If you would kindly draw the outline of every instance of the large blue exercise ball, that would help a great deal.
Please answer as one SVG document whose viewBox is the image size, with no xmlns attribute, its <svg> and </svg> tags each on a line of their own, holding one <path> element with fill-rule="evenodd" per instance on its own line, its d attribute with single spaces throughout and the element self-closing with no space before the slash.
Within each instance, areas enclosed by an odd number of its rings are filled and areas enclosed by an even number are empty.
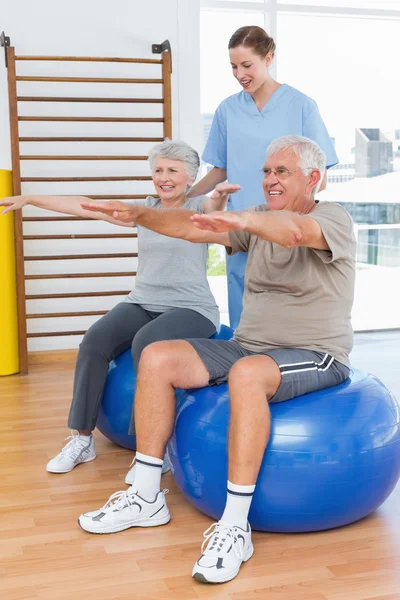
<svg viewBox="0 0 400 600">
<path fill-rule="evenodd" d="M 338 527 L 361 519 L 379 507 L 392 492 L 400 476 L 400 409 L 394 397 L 381 381 L 372 375 L 354 369 L 350 378 L 338 386 L 301 396 L 293 400 L 271 405 L 272 427 L 270 440 L 265 452 L 248 518 L 253 529 L 272 532 L 310 532 Z M 227 386 L 223 385 L 185 392 L 179 400 L 175 432 L 168 446 L 174 476 L 182 492 L 195 507 L 216 520 L 222 515 L 226 499 L 227 471 L 227 439 L 229 416 L 229 396 Z"/>
<path fill-rule="evenodd" d="M 136 376 L 130 349 L 122 353 L 112 361 L 110 363 L 97 422 L 97 427 L 101 433 L 117 445 L 136 451 L 136 436 L 128 434 L 133 405 L 136 382 Z M 216 333 L 211 338 L 216 339 L 228 340 L 232 338 L 234 332 L 228 327 L 222 324 Z"/>
</svg>

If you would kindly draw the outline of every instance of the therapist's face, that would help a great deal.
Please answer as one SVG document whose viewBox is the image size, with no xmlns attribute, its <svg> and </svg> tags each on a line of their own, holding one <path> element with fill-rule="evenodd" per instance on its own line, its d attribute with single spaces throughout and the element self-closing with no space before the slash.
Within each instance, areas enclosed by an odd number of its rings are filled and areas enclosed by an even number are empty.
<svg viewBox="0 0 400 600">
<path fill-rule="evenodd" d="M 229 50 L 230 60 L 233 74 L 245 91 L 251 94 L 255 92 L 264 84 L 268 77 L 268 67 L 272 59 L 272 55 L 270 52 L 264 59 L 259 55 L 254 53 L 252 49 L 242 46 L 238 46 Z"/>
<path fill-rule="evenodd" d="M 289 149 L 286 149 L 269 156 L 263 168 L 264 173 L 263 186 L 267 203 L 270 210 L 291 210 L 303 212 L 307 204 L 313 205 L 314 203 L 312 192 L 320 177 L 319 171 L 315 169 L 308 175 L 303 175 L 302 171 L 299 165 L 299 156 Z"/>
</svg>

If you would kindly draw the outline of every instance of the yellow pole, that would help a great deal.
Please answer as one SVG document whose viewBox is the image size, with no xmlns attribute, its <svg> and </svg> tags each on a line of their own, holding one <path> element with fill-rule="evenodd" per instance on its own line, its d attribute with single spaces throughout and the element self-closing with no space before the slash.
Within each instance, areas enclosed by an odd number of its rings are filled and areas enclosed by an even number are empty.
<svg viewBox="0 0 400 600">
<path fill-rule="evenodd" d="M 0 215 L 0 376 L 11 375 L 19 372 L 18 324 L 17 311 L 17 292 L 14 235 L 14 214 L 12 212 L 5 215 Z M 0 200 L 13 194 L 11 171 L 0 170 Z"/>
</svg>

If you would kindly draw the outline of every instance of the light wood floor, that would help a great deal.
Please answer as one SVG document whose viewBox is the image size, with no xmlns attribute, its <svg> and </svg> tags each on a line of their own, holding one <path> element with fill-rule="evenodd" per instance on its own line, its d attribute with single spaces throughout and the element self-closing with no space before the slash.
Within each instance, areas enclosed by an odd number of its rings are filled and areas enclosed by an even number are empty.
<svg viewBox="0 0 400 600">
<path fill-rule="evenodd" d="M 83 511 L 100 507 L 115 490 L 125 489 L 124 478 L 131 459 L 131 453 L 113 445 L 96 432 L 98 459 L 88 464 L 79 466 L 70 474 L 54 475 L 45 472 L 45 464 L 60 448 L 63 440 L 69 433 L 64 425 L 71 395 L 73 363 L 58 362 L 51 364 L 34 364 L 29 375 L 0 378 L 0 490 L 0 598 L 7 600 L 78 600 L 157 599 L 186 600 L 201 598 L 245 600 L 400 600 L 400 487 L 379 511 L 361 522 L 338 530 L 300 535 L 254 534 L 255 556 L 242 568 L 238 577 L 230 583 L 216 586 L 200 584 L 190 579 L 191 568 L 199 553 L 202 534 L 212 521 L 191 507 L 178 490 L 170 474 L 164 475 L 163 484 L 170 489 L 168 502 L 172 517 L 169 525 L 153 529 L 132 529 L 118 534 L 99 536 L 86 533 L 77 525 L 77 517 Z"/>
</svg>

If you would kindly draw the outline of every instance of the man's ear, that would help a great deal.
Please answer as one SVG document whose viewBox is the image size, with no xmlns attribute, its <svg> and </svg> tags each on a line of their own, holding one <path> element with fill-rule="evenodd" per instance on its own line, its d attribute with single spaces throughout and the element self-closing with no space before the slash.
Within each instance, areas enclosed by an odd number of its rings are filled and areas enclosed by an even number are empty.
<svg viewBox="0 0 400 600">
<path fill-rule="evenodd" d="M 309 177 L 308 190 L 307 190 L 309 193 L 316 192 L 318 187 L 318 185 L 321 179 L 321 174 L 319 170 L 317 169 L 313 169 L 310 174 Z"/>
</svg>

